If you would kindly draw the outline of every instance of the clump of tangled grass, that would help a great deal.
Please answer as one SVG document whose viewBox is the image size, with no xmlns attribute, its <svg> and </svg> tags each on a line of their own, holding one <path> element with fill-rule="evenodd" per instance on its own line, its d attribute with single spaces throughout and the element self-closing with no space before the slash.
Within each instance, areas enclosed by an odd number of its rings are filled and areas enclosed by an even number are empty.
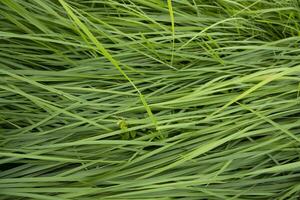
<svg viewBox="0 0 300 200">
<path fill-rule="evenodd" d="M 249 200 L 254 199 L 273 200 L 298 199 L 300 190 L 300 84 L 300 6 L 297 0 L 218 0 L 214 1 L 194 0 L 98 0 L 89 1 L 77 0 L 1 0 L 0 5 L 0 200 L 95 200 L 104 199 L 169 200 L 173 199 L 192 200 Z"/>
</svg>

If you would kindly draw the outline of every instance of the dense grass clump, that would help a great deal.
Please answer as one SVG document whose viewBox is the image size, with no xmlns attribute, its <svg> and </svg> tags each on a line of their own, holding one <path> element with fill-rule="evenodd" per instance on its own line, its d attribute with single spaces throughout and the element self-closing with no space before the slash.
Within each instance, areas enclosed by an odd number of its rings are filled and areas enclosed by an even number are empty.
<svg viewBox="0 0 300 200">
<path fill-rule="evenodd" d="M 300 190 L 300 3 L 296 0 L 77 0 L 0 0 L 0 200 L 123 200 L 127 199 L 144 200 L 169 200 L 173 199 L 192 200 L 248 200 L 253 199 L 272 200 L 299 199 Z"/>
</svg>

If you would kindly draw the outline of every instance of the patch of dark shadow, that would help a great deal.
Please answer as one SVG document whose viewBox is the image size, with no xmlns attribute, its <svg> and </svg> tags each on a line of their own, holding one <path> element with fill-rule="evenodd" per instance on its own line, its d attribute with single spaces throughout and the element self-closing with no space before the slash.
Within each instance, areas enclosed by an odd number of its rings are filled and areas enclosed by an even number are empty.
<svg viewBox="0 0 300 200">
<path fill-rule="evenodd" d="M 121 50 L 120 48 L 112 47 L 108 49 L 111 51 L 116 52 L 117 52 Z"/>
<path fill-rule="evenodd" d="M 295 119 L 299 119 L 300 115 L 300 110 L 296 111 L 298 112 L 282 117 L 283 118 L 288 118 Z"/>
<path fill-rule="evenodd" d="M 153 151 L 159 148 L 161 146 L 151 145 L 149 146 L 147 146 L 143 148 L 143 150 L 148 151 Z"/>
<path fill-rule="evenodd" d="M 192 62 L 189 60 L 181 60 L 183 61 L 179 61 L 178 64 L 180 65 L 184 65 L 185 66 L 190 64 Z"/>
<path fill-rule="evenodd" d="M 253 142 L 258 140 L 263 139 L 267 136 L 265 135 L 258 135 L 249 137 L 251 140 L 252 142 L 253 140 Z"/>
<path fill-rule="evenodd" d="M 0 171 L 4 171 L 19 167 L 20 166 L 24 164 L 21 163 L 3 163 L 5 164 L 0 164 Z"/>
<path fill-rule="evenodd" d="M 3 124 L 0 124 L 0 128 L 3 129 L 16 129 L 16 127 L 14 125 L 7 123 Z"/>
<path fill-rule="evenodd" d="M 187 200 L 188 198 L 184 196 L 178 196 L 176 197 L 172 197 L 172 199 L 176 199 Z M 209 200 L 206 198 L 201 198 L 201 200 Z"/>
</svg>

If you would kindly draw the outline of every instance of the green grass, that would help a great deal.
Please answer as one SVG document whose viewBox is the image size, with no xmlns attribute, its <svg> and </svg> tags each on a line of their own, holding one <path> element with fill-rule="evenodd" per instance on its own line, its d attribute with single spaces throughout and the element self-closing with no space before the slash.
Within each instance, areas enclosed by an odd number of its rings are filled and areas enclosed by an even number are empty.
<svg viewBox="0 0 300 200">
<path fill-rule="evenodd" d="M 271 200 L 298 200 L 300 195 L 300 3 L 296 0 L 218 0 L 214 1 L 194 0 L 71 0 L 1 0 L 0 5 L 0 200 L 119 200 L 126 199 L 169 200 L 173 199 L 192 200 L 250 200 L 254 199 Z"/>
</svg>

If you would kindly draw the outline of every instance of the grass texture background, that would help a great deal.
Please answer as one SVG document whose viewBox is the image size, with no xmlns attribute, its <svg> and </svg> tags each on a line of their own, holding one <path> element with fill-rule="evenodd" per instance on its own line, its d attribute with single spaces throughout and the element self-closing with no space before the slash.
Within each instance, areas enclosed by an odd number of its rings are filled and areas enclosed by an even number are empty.
<svg viewBox="0 0 300 200">
<path fill-rule="evenodd" d="M 272 200 L 299 199 L 300 187 L 300 48 L 300 2 L 295 0 L 90 0 L 0 0 L 0 200 L 113 200 L 131 199 L 140 200 L 248 200 L 255 199 Z"/>
</svg>

